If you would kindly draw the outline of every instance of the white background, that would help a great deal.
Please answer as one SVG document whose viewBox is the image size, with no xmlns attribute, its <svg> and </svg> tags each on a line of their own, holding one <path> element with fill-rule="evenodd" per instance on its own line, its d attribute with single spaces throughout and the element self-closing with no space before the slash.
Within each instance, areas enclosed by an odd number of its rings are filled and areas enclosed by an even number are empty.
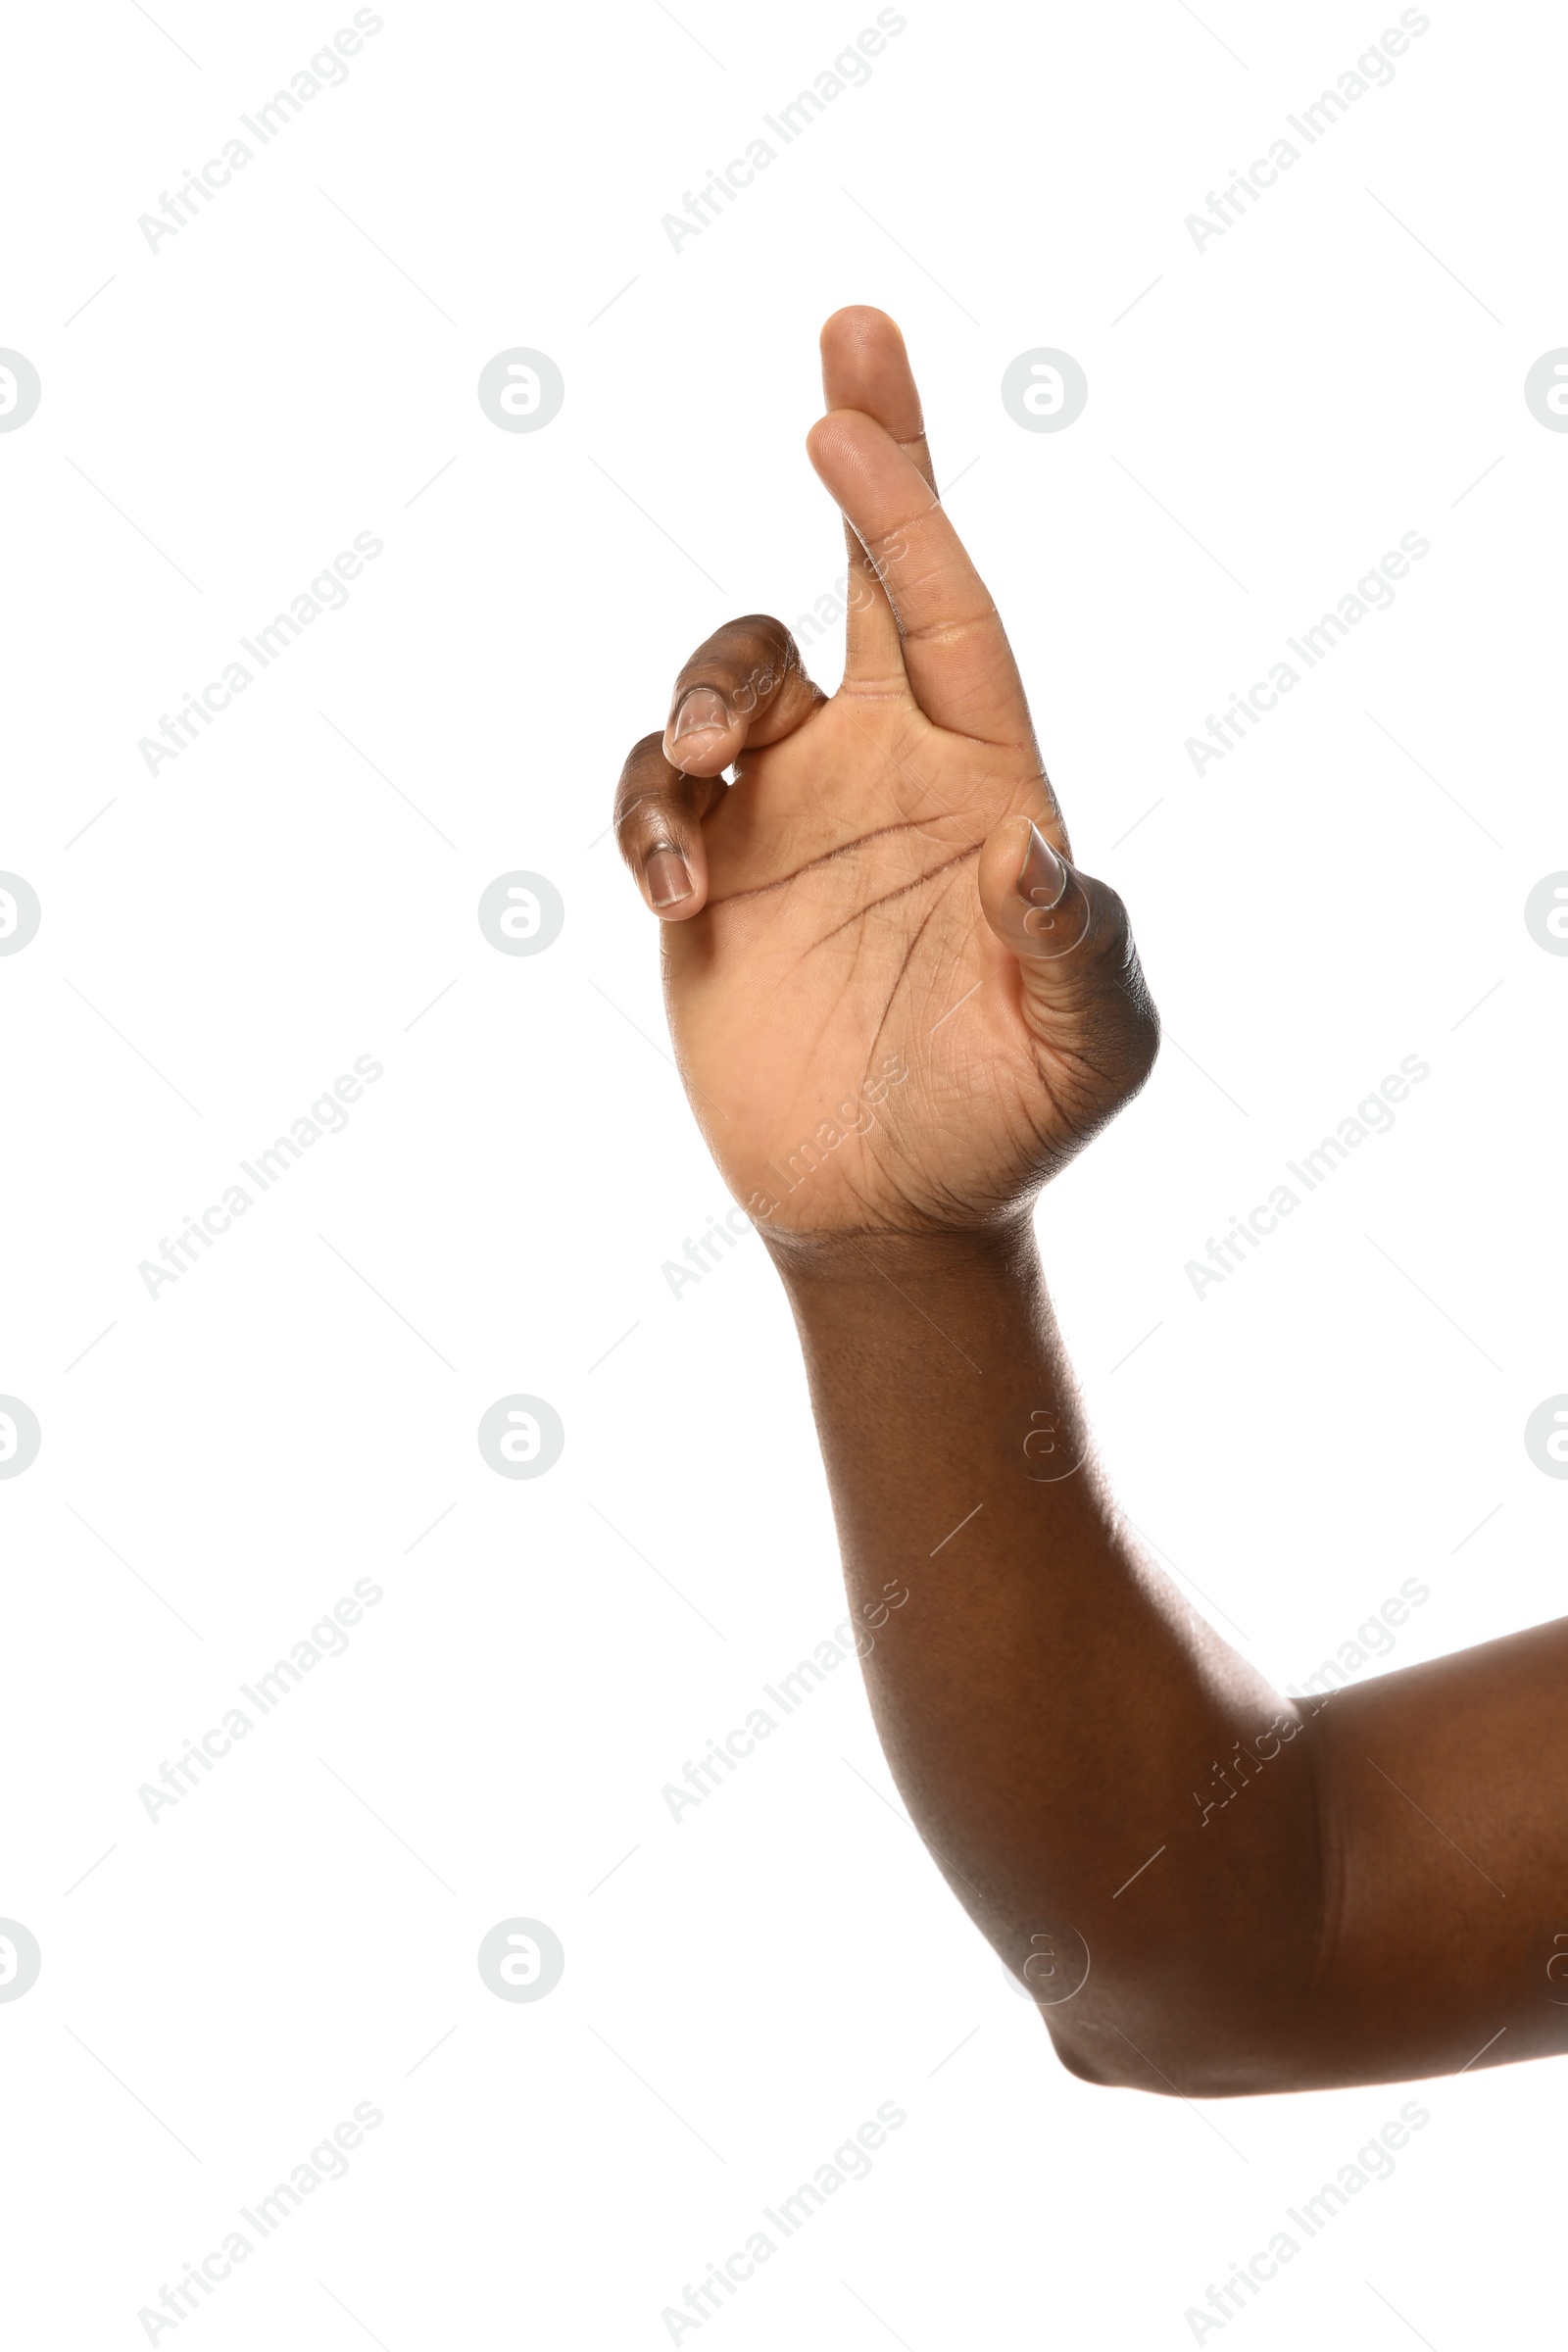
<svg viewBox="0 0 1568 2352">
<path fill-rule="evenodd" d="M 677 1826 L 660 1793 L 841 1618 L 836 1552 L 791 1324 L 755 1239 L 677 1299 L 661 1268 L 726 1204 L 665 1056 L 654 934 L 603 830 L 616 770 L 690 647 L 731 612 L 808 610 L 841 568 L 837 521 L 805 463 L 820 320 L 847 300 L 884 304 L 905 326 L 952 507 L 1010 624 L 1080 859 L 1127 897 L 1171 1041 L 1148 1093 L 1044 1200 L 1042 1242 L 1102 1443 L 1131 1515 L 1280 1684 L 1300 1680 L 1411 1574 L 1432 1588 L 1385 1664 L 1404 1665 L 1560 1612 L 1566 1488 L 1528 1461 L 1525 1415 L 1568 1384 L 1561 1262 L 1562 1013 L 1568 967 L 1526 934 L 1526 892 L 1568 861 L 1559 719 L 1565 437 L 1527 412 L 1524 373 L 1567 336 L 1561 257 L 1563 21 L 1543 7 L 1451 8 L 1242 221 L 1199 252 L 1183 222 L 1398 19 L 1370 5 L 914 6 L 873 71 L 679 254 L 660 223 L 876 14 L 617 0 L 594 12 L 390 2 L 354 65 L 156 253 L 137 225 L 352 14 L 106 0 L 12 24 L 0 172 L 11 231 L 0 337 L 41 372 L 38 414 L 0 443 L 7 669 L 0 862 L 40 894 L 39 935 L 0 967 L 7 1130 L 0 1387 L 39 1415 L 39 1458 L 0 1490 L 7 1809 L 0 1906 L 40 1940 L 40 1981 L 1 2014 L 9 2334 L 32 2347 L 143 2343 L 137 2315 L 363 2100 L 385 2122 L 164 2344 L 662 2345 L 662 2313 L 887 2100 L 907 2124 L 689 2343 L 1186 2345 L 1185 2314 L 1412 2094 L 1394 2088 L 1192 2107 L 1075 2082 L 903 1822 L 850 1668 Z M 1224 2332 L 1277 2347 L 1521 2341 L 1559 2222 L 1556 2068 L 1539 2063 L 1437 2081 L 1410 2147 Z M 1409 1054 L 1431 1078 L 1242 1271 L 1199 1300 L 1183 1267 Z M 1199 778 L 1183 745 L 1408 531 L 1432 552 L 1245 744 Z M 350 594 L 156 777 L 136 746 L 362 531 L 384 543 Z M 197 1265 L 152 1299 L 136 1268 L 363 1054 L 385 1075 Z M 136 1794 L 363 1577 L 384 1592 L 350 1640 L 156 1824 Z M 497 1479 L 474 1444 L 481 1410 L 513 1391 L 554 1402 L 566 1450 L 537 1482 Z M 1090 405 L 1065 433 L 1020 431 L 998 396 L 1006 363 L 1041 344 L 1080 359 Z M 556 1929 L 566 1974 L 543 2002 L 497 2001 L 474 1966 L 483 1932 L 516 1914 Z M 482 887 L 513 867 L 551 877 L 567 920 L 545 955 L 499 956 L 474 920 Z M 547 430 L 501 433 L 474 398 L 483 363 L 515 344 L 553 356 L 567 397 Z"/>
</svg>

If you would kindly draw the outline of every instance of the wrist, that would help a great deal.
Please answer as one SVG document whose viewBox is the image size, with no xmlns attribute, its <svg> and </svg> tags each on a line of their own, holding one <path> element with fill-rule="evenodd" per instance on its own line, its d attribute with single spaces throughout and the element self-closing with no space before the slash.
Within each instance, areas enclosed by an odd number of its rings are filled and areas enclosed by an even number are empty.
<svg viewBox="0 0 1568 2352">
<path fill-rule="evenodd" d="M 1088 1447 L 1072 1379 L 1054 1321 L 1029 1213 L 1025 1210 L 983 1228 L 933 1232 L 767 1236 L 802 1346 L 824 1448 L 842 1464 L 844 1446 L 882 1461 L 894 1483 L 935 1473 L 933 1465 L 962 1463 L 966 1480 L 988 1465 L 998 1474 L 1043 1482 L 1059 1445 L 1070 1444 L 1067 1472 L 1080 1464 Z"/>
<path fill-rule="evenodd" d="M 933 1286 L 988 1284 L 1039 1277 L 1039 1264 L 1030 1205 L 1002 1214 L 984 1224 L 948 1229 L 800 1232 L 774 1228 L 759 1221 L 756 1229 L 791 1296 L 823 1289 L 878 1291 L 913 1283 L 923 1291 Z"/>
</svg>

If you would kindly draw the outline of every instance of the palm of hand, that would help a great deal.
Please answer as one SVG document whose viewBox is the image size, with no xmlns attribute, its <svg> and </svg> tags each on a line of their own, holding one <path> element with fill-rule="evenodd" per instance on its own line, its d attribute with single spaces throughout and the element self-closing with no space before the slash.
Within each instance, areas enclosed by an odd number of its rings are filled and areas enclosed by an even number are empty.
<svg viewBox="0 0 1568 2352">
<path fill-rule="evenodd" d="M 983 920 L 975 877 L 982 845 L 1005 815 L 1041 813 L 1044 796 L 1033 753 L 970 741 L 933 726 L 911 700 L 839 693 L 780 743 L 742 756 L 735 784 L 703 822 L 710 875 L 706 910 L 664 931 L 666 999 L 677 1054 L 705 1137 L 738 1200 L 776 1228 L 795 1231 L 916 1230 L 976 1222 L 1003 1207 L 1074 1145 L 1072 1118 L 1087 1115 L 1069 1057 L 1046 1058 L 1020 1012 L 1016 959 Z"/>
</svg>

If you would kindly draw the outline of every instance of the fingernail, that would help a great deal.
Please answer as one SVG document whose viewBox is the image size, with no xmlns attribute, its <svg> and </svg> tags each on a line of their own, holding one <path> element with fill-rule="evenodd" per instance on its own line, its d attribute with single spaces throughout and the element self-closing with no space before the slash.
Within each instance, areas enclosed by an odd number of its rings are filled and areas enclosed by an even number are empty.
<svg viewBox="0 0 1568 2352">
<path fill-rule="evenodd" d="M 645 857 L 644 873 L 651 903 L 657 908 L 666 908 L 691 896 L 693 888 L 690 872 L 680 852 L 670 845 L 660 845 Z"/>
<path fill-rule="evenodd" d="M 684 698 L 668 729 L 667 741 L 671 748 L 683 748 L 689 753 L 704 748 L 701 738 L 709 735 L 728 733 L 731 723 L 729 713 L 723 700 L 713 689 L 700 688 L 691 690 Z"/>
<path fill-rule="evenodd" d="M 1044 927 L 1034 922 L 1034 916 L 1057 906 L 1066 889 L 1068 872 L 1067 866 L 1031 820 L 1023 860 L 1015 884 L 1017 895 L 1028 904 L 1032 912 L 1025 917 L 1026 928 L 1037 930 Z"/>
</svg>

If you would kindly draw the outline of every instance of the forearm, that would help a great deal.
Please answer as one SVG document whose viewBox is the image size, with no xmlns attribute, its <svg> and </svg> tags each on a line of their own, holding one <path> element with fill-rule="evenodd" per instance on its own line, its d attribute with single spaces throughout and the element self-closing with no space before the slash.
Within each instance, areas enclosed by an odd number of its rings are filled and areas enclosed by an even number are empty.
<svg viewBox="0 0 1568 2352">
<path fill-rule="evenodd" d="M 1300 2073 L 1323 1928 L 1325 1885 L 1312 1734 L 1294 1708 L 1210 1632 L 1128 1538 L 1094 1467 L 1027 1220 L 995 1237 L 772 1244 L 803 1342 L 853 1606 L 867 1620 L 890 1586 L 910 1595 L 876 1635 L 864 1662 L 871 1704 L 890 1764 L 920 1832 L 976 1923 L 1016 1970 L 1036 1952 L 1028 1977 L 1065 2060 L 1095 2078 L 1182 2090 L 1263 2088 L 1259 2065 Z"/>
</svg>

